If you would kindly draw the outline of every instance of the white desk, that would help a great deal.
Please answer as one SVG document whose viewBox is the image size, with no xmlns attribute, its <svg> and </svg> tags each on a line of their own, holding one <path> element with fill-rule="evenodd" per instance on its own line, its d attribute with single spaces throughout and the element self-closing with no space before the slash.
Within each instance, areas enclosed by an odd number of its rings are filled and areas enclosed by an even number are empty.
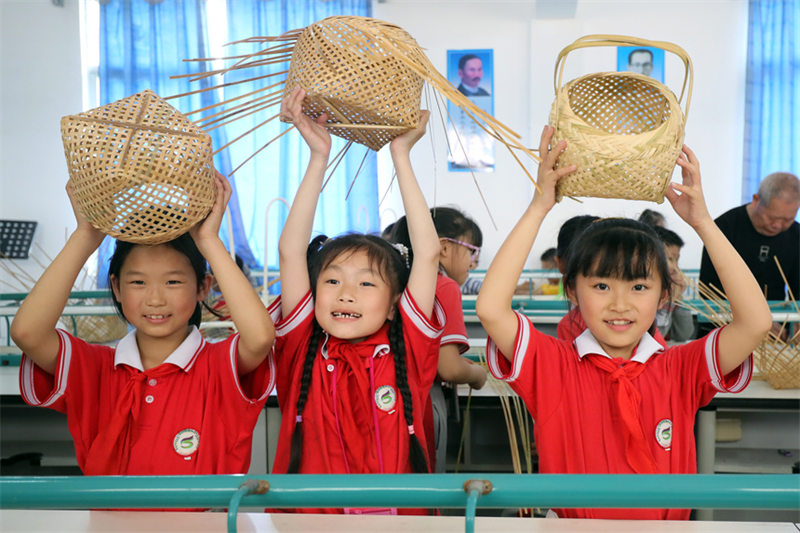
<svg viewBox="0 0 800 533">
<path fill-rule="evenodd" d="M 0 523 L 4 532 L 97 532 L 122 531 L 219 532 L 226 531 L 228 514 L 219 512 L 163 512 L 0 510 Z M 798 533 L 798 529 L 790 522 L 712 522 L 690 521 L 634 521 L 480 517 L 475 520 L 475 532 L 534 533 L 637 533 L 644 531 L 653 533 Z M 242 533 L 284 533 L 303 532 L 326 533 L 356 533 L 363 532 L 402 533 L 409 532 L 464 533 L 465 517 L 451 516 L 390 516 L 239 513 L 236 529 Z"/>
</svg>

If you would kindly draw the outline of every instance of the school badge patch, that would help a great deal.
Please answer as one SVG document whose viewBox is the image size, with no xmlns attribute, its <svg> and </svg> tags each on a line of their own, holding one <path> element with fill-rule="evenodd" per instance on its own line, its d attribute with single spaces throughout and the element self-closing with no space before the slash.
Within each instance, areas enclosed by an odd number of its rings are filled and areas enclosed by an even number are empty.
<svg viewBox="0 0 800 533">
<path fill-rule="evenodd" d="M 374 398 L 376 405 L 382 410 L 388 412 L 392 411 L 396 404 L 396 391 L 392 386 L 388 385 L 377 387 Z"/>
<path fill-rule="evenodd" d="M 179 455 L 186 456 L 190 455 L 199 449 L 199 434 L 195 429 L 187 428 L 177 433 L 173 441 L 173 448 Z"/>
<path fill-rule="evenodd" d="M 655 433 L 656 439 L 659 445 L 668 450 L 670 449 L 672 440 L 672 421 L 668 419 L 663 419 L 657 424 Z"/>
</svg>

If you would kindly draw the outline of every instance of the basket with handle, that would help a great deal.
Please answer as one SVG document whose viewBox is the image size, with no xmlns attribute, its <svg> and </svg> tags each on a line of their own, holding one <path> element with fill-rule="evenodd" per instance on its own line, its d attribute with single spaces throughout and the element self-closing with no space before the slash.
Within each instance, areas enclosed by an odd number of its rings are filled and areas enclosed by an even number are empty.
<svg viewBox="0 0 800 533">
<path fill-rule="evenodd" d="M 147 90 L 80 114 L 66 116 L 61 119 L 62 137 L 69 174 L 75 196 L 82 213 L 93 226 L 105 233 L 121 240 L 143 244 L 160 244 L 181 235 L 207 215 L 213 205 L 216 194 L 210 137 L 152 91 Z"/>
<path fill-rule="evenodd" d="M 567 147 L 558 160 L 557 167 L 576 166 L 578 170 L 558 181 L 556 197 L 592 197 L 646 200 L 661 203 L 683 144 L 684 128 L 690 104 L 693 80 L 692 61 L 683 49 L 671 43 L 618 35 L 586 35 L 567 46 L 558 55 L 554 75 L 555 100 L 551 109 L 549 122 L 555 129 L 551 145 L 566 139 Z M 603 72 L 587 74 L 562 84 L 566 56 L 575 49 L 610 46 L 643 46 L 659 48 L 672 53 L 681 59 L 686 70 L 679 99 L 666 85 L 648 76 L 629 72 Z"/>
</svg>

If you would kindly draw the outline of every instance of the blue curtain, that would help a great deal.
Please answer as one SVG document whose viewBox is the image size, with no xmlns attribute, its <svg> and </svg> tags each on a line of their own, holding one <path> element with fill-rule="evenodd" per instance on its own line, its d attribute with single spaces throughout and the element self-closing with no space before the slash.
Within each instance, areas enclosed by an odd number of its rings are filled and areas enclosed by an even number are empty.
<svg viewBox="0 0 800 533">
<path fill-rule="evenodd" d="M 277 244 L 288 210 L 280 201 L 274 201 L 267 221 L 265 217 L 267 205 L 277 197 L 291 202 L 305 171 L 309 155 L 306 145 L 297 131 L 291 131 L 261 152 L 235 172 L 240 198 L 241 217 L 250 246 L 259 263 L 264 261 L 265 246 L 270 270 L 278 268 Z M 331 236 L 349 231 L 379 232 L 376 154 L 354 143 L 321 194 L 313 231 Z M 370 0 L 235 0 L 228 0 L 227 9 L 229 42 L 257 36 L 276 36 L 293 29 L 301 28 L 328 16 L 341 15 L 371 16 Z M 271 73 L 277 75 L 262 80 L 225 87 L 225 100 L 285 80 L 289 62 L 226 74 L 225 83 Z M 235 143 L 228 149 L 233 165 L 237 166 L 288 127 L 275 119 Z M 239 120 L 230 125 L 228 136 L 233 139 L 278 113 L 279 105 Z M 241 44 L 226 47 L 224 56 L 256 52 L 261 45 Z M 345 145 L 344 141 L 334 136 L 331 158 Z M 356 181 L 346 201 L 347 190 L 358 173 Z"/>
<path fill-rule="evenodd" d="M 188 78 L 170 79 L 171 76 L 212 69 L 210 64 L 182 61 L 187 58 L 210 57 L 205 0 L 103 0 L 100 14 L 100 104 L 105 104 L 149 88 L 162 97 L 192 91 L 220 83 L 217 77 L 189 83 Z M 277 242 L 288 210 L 276 201 L 268 223 L 268 236 L 265 231 L 265 208 L 272 199 L 283 198 L 290 202 L 303 175 L 308 157 L 307 148 L 297 132 L 290 132 L 244 165 L 230 178 L 234 191 L 229 206 L 236 252 L 250 268 L 262 267 L 267 243 L 270 268 L 277 268 Z M 353 145 L 337 168 L 321 197 L 314 231 L 333 235 L 348 231 L 379 232 L 376 155 L 359 145 Z M 255 36 L 275 36 L 291 29 L 304 27 L 317 20 L 339 14 L 371 16 L 370 0 L 227 0 L 228 42 Z M 288 127 L 275 120 L 251 135 L 236 142 L 215 157 L 215 165 L 224 174 L 229 175 L 234 165 L 238 165 Z M 213 144 L 217 149 L 278 111 L 278 106 L 211 131 Z M 184 113 L 219 101 L 219 91 L 208 91 L 169 102 Z M 275 83 L 285 78 L 285 74 L 263 81 L 225 87 L 222 99 L 229 99 L 259 87 L 254 83 Z M 289 69 L 286 63 L 228 75 L 225 82 Z M 113 243 L 108 238 L 101 247 L 98 262 L 98 281 L 104 283 Z M 253 45 L 227 47 L 225 55 L 255 51 Z M 344 142 L 334 137 L 333 156 L 344 146 Z M 228 245 L 227 216 L 223 223 L 221 236 Z M 358 178 L 346 202 L 345 197 L 357 172 Z"/>
<path fill-rule="evenodd" d="M 788 171 L 796 174 L 800 173 L 800 3 L 796 0 L 749 0 L 749 18 L 744 153 L 742 191 L 742 202 L 749 202 L 763 177 L 775 171 Z"/>
<path fill-rule="evenodd" d="M 100 3 L 100 38 L 99 93 L 101 106 L 147 89 L 165 97 L 210 86 L 211 80 L 189 82 L 188 78 L 169 79 L 173 76 L 190 73 L 211 68 L 205 63 L 186 63 L 183 59 L 209 56 L 205 0 L 113 0 Z M 237 208 L 239 198 L 235 180 L 231 180 L 233 195 L 229 203 L 236 252 L 248 264 L 254 264 L 255 260 L 247 242 Z M 184 112 L 210 105 L 214 100 L 216 93 L 209 91 L 178 99 L 170 100 L 170 104 Z M 107 238 L 101 247 L 98 259 L 98 285 L 105 286 L 109 258 L 113 250 L 113 240 Z M 226 151 L 222 151 L 214 159 L 215 167 L 225 174 L 230 173 L 230 160 Z M 211 131 L 213 147 L 225 145 L 225 129 Z M 227 215 L 223 221 L 221 237 L 228 247 Z"/>
</svg>

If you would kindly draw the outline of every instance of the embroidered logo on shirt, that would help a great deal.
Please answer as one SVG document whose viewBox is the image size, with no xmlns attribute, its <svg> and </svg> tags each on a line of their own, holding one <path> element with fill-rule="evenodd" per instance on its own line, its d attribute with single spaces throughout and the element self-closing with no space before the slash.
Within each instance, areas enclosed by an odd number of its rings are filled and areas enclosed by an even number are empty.
<svg viewBox="0 0 800 533">
<path fill-rule="evenodd" d="M 200 436 L 198 432 L 194 429 L 188 428 L 177 433 L 173 441 L 173 448 L 179 455 L 186 456 L 190 455 L 198 449 Z"/>
<path fill-rule="evenodd" d="M 656 429 L 656 439 L 659 445 L 668 450 L 670 449 L 672 440 L 672 421 L 668 419 L 663 419 L 657 424 Z"/>
<path fill-rule="evenodd" d="M 375 392 L 375 401 L 377 406 L 382 410 L 388 412 L 394 409 L 396 402 L 396 393 L 394 388 L 389 385 L 383 385 L 385 386 L 378 387 Z"/>
</svg>

